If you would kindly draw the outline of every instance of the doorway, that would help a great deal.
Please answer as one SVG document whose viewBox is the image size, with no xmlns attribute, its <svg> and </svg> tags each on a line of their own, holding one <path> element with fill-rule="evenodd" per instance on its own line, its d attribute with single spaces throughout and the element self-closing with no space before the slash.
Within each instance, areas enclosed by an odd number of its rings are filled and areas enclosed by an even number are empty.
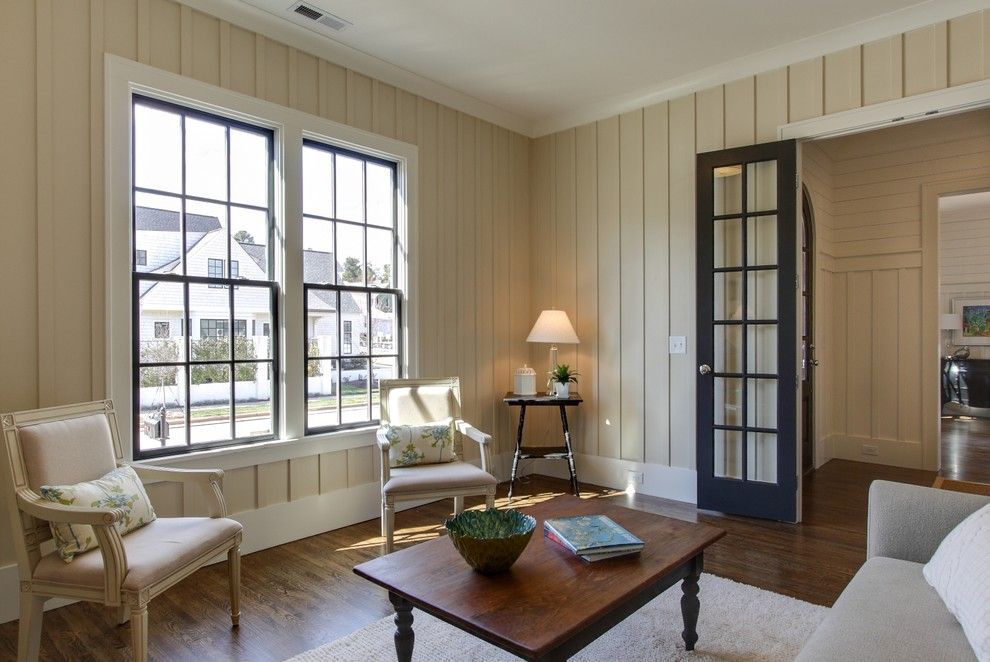
<svg viewBox="0 0 990 662">
<path fill-rule="evenodd" d="M 815 468 L 814 405 L 814 369 L 819 364 L 815 356 L 814 329 L 815 234 L 814 211 L 810 194 L 806 185 L 802 184 L 802 207 L 800 271 L 801 277 L 800 309 L 801 319 L 801 425 L 802 471 L 806 476 Z"/>
</svg>

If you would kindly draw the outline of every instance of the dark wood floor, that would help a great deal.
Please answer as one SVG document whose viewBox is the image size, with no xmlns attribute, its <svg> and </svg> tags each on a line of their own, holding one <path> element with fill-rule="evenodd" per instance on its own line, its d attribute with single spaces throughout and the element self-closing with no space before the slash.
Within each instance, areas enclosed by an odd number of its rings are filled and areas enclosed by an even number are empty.
<svg viewBox="0 0 990 662">
<path fill-rule="evenodd" d="M 225 563 L 205 568 L 151 603 L 149 652 L 153 660 L 280 660 L 345 635 L 392 612 L 384 593 L 351 573 L 353 565 L 380 554 L 379 521 L 373 520 L 249 555 L 243 558 L 242 624 L 235 631 L 229 628 Z M 729 534 L 707 552 L 705 571 L 823 605 L 831 605 L 865 558 L 866 498 L 870 481 L 880 478 L 930 486 L 935 473 L 835 460 L 804 479 L 804 523 L 792 525 L 698 512 L 693 506 L 646 496 L 630 496 L 611 490 L 584 485 L 586 498 L 610 499 L 634 507 L 691 521 L 703 520 L 725 528 Z M 45 613 L 43 635 L 42 660 L 125 660 L 129 652 L 129 628 L 114 626 L 111 610 L 87 603 L 79 603 Z M 442 535 L 439 524 L 448 513 L 449 500 L 397 514 L 399 547 Z M 516 507 L 550 498 L 567 490 L 567 482 L 535 475 L 517 489 Z M 16 623 L 0 624 L 0 659 L 13 659 L 16 651 Z"/>
<path fill-rule="evenodd" d="M 961 418 L 943 417 L 941 421 L 941 451 L 942 467 L 940 475 L 948 479 L 973 482 L 990 483 L 990 419 L 976 418 Z"/>
</svg>

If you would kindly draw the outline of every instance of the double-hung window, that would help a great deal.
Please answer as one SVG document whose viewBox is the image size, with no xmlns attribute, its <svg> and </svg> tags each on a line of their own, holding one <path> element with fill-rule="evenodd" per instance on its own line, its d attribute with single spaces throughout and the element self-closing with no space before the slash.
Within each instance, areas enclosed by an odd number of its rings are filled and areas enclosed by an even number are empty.
<svg viewBox="0 0 990 662">
<path fill-rule="evenodd" d="M 393 162 L 307 139 L 303 147 L 303 234 L 304 322 L 306 345 L 306 429 L 308 433 L 366 425 L 378 419 L 379 380 L 399 377 L 402 364 L 400 337 L 402 293 L 396 286 L 397 238 L 397 165 Z"/>
<path fill-rule="evenodd" d="M 272 130 L 137 95 L 133 97 L 132 235 L 133 391 L 137 457 L 168 454 L 277 436 L 278 391 L 276 377 L 279 373 L 277 336 L 247 334 L 249 319 L 253 329 L 276 325 L 278 288 L 273 276 L 274 135 Z M 163 319 L 174 329 L 189 329 L 175 338 L 161 332 Z M 225 265 L 241 267 L 225 274 Z"/>
</svg>

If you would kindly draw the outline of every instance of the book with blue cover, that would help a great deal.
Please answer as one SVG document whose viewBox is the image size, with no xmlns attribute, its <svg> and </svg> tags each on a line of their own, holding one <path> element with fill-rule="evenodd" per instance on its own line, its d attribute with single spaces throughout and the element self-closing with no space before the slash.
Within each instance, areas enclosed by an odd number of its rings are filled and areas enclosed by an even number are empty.
<svg viewBox="0 0 990 662">
<path fill-rule="evenodd" d="M 574 553 L 582 557 L 604 555 L 614 556 L 627 553 L 634 553 L 642 549 L 644 545 L 643 541 L 604 515 L 584 515 L 544 520 L 544 532 L 545 536 L 562 545 Z"/>
</svg>

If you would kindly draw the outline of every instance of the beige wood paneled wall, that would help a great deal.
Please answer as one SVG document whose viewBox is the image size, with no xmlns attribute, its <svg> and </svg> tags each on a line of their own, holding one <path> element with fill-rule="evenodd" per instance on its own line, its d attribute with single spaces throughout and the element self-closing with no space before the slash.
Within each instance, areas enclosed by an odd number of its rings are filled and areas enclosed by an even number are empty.
<svg viewBox="0 0 990 662">
<path fill-rule="evenodd" d="M 459 375 L 462 379 L 465 418 L 494 435 L 501 449 L 511 430 L 510 414 L 501 407 L 500 394 L 511 387 L 512 367 L 522 362 L 528 349 L 523 342 L 529 323 L 529 186 L 530 139 L 169 0 L 18 0 L 0 4 L 0 67 L 4 90 L 4 149 L 0 151 L 0 197 L 4 198 L 0 267 L 4 322 L 0 326 L 0 410 L 8 411 L 104 397 L 104 173 L 103 54 L 110 53 L 418 145 L 420 170 L 418 243 L 412 257 L 418 262 L 420 301 L 419 355 L 421 376 Z M 228 470 L 225 488 L 233 512 L 242 512 L 377 480 L 370 446 Z M 183 497 L 168 486 L 151 488 L 165 515 L 195 509 L 194 496 Z M 0 524 L 0 565 L 11 562 L 12 554 Z"/>
<path fill-rule="evenodd" d="M 561 353 L 582 372 L 581 390 L 589 402 L 581 408 L 576 435 L 582 453 L 693 469 L 695 460 L 695 161 L 696 153 L 775 140 L 780 125 L 990 77 L 990 11 L 983 11 L 808 60 L 538 139 L 534 146 L 532 210 L 534 240 L 531 320 L 541 308 L 563 307 L 576 322 L 582 343 Z M 866 334 L 871 320 L 895 319 L 899 310 L 920 304 L 918 220 L 904 218 L 918 191 L 891 193 L 892 208 L 881 213 L 883 228 L 839 226 L 839 215 L 866 213 L 854 200 L 859 193 L 853 186 L 846 198 L 834 200 L 836 228 L 823 227 L 821 242 L 848 266 L 862 264 L 865 271 L 844 270 L 835 289 L 821 274 L 820 302 L 871 313 L 857 318 L 854 334 Z M 918 438 L 911 385 L 882 386 L 880 377 L 897 368 L 897 349 L 878 342 L 845 346 L 823 334 L 827 353 L 849 352 L 849 366 L 867 361 L 866 378 L 842 399 L 853 411 L 836 411 L 851 432 L 887 439 Z M 918 334 L 909 323 L 897 334 L 902 352 L 917 350 Z M 667 336 L 687 336 L 687 355 L 667 355 Z M 904 401 L 896 416 L 867 417 L 874 406 L 882 411 Z M 852 186 L 853 174 L 836 171 L 836 186 Z M 819 373 L 834 390 L 841 371 Z M 543 346 L 530 353 L 537 366 L 546 364 Z M 818 422 L 824 433 L 835 427 L 826 417 Z M 591 233 L 597 234 L 597 242 L 589 248 Z"/>
<path fill-rule="evenodd" d="M 922 243 L 922 186 L 934 183 L 990 175 L 990 111 L 983 110 L 810 144 L 804 153 L 814 152 L 818 166 L 831 174 L 831 192 L 818 199 L 832 227 L 822 226 L 820 232 L 832 237 L 822 243 L 819 277 L 830 297 L 818 302 L 817 310 L 832 320 L 824 334 L 825 350 L 819 353 L 826 382 L 820 386 L 826 399 L 818 401 L 829 414 L 824 427 L 826 456 L 922 468 L 925 463 L 923 443 L 936 443 L 923 426 L 923 393 L 928 386 L 921 380 L 924 362 L 936 360 L 935 349 L 922 347 L 922 295 L 924 251 L 939 249 Z M 863 444 L 876 445 L 879 455 L 863 455 Z"/>
</svg>

